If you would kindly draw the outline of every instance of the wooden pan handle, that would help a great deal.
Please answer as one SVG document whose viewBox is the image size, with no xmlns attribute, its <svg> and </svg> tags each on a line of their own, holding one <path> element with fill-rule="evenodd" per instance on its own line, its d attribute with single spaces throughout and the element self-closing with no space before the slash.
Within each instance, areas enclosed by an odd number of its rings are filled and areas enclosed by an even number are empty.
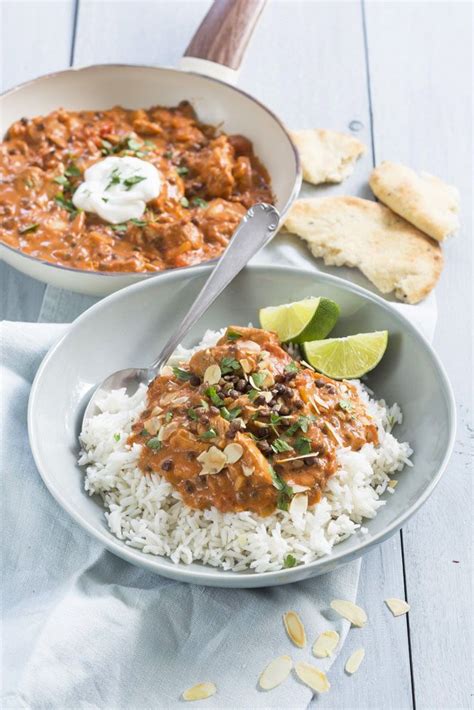
<svg viewBox="0 0 474 710">
<path fill-rule="evenodd" d="M 235 70 L 239 69 L 243 56 L 256 24 L 267 0 L 214 0 L 213 4 L 204 18 L 184 53 L 184 57 L 190 57 L 208 60 Z"/>
</svg>

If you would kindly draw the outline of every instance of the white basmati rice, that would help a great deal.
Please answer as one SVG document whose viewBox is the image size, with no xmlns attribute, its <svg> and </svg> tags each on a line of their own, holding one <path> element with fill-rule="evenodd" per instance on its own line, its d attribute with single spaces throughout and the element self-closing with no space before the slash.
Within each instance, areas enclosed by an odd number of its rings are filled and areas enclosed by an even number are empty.
<svg viewBox="0 0 474 710">
<path fill-rule="evenodd" d="M 241 571 L 249 568 L 258 572 L 276 571 L 285 566 L 285 558 L 289 553 L 300 563 L 307 563 L 329 553 L 334 545 L 356 532 L 365 518 L 373 518 L 385 503 L 380 497 L 385 491 L 394 492 L 388 485 L 392 474 L 411 464 L 409 458 L 412 452 L 408 443 L 401 443 L 390 433 L 394 424 L 402 421 L 402 415 L 397 403 L 389 408 L 383 400 L 375 401 L 364 384 L 356 383 L 362 398 L 378 426 L 380 445 L 366 444 L 357 453 L 347 448 L 338 451 L 339 471 L 329 479 L 324 496 L 318 504 L 309 508 L 301 519 L 292 520 L 290 513 L 278 510 L 269 517 L 261 518 L 251 512 L 223 513 L 214 508 L 202 511 L 189 508 L 170 484 L 158 474 L 145 475 L 137 466 L 141 446 L 126 444 L 133 425 L 146 405 L 146 387 L 142 386 L 133 396 L 128 396 L 124 389 L 104 394 L 99 404 L 101 413 L 92 418 L 81 434 L 82 449 L 78 464 L 86 466 L 85 489 L 90 495 L 98 494 L 102 497 L 106 510 L 105 516 L 111 532 L 128 545 L 150 554 L 169 556 L 173 562 L 189 564 L 197 561 L 227 570 Z M 172 358 L 173 362 L 187 360 L 195 350 L 213 345 L 222 333 L 207 331 L 201 343 L 191 351 L 180 347 Z"/>
</svg>

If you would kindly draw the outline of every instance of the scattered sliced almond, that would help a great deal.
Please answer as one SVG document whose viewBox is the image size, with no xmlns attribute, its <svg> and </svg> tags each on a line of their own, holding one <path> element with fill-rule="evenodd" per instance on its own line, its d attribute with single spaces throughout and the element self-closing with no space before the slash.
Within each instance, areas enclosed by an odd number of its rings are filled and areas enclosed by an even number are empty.
<svg viewBox="0 0 474 710">
<path fill-rule="evenodd" d="M 250 361 L 246 358 L 244 358 L 239 361 L 242 368 L 243 372 L 247 374 L 251 372 L 252 370 L 252 365 Z"/>
<path fill-rule="evenodd" d="M 257 343 L 253 341 L 249 340 L 241 340 L 239 343 L 239 349 L 242 350 L 255 353 L 260 353 L 261 349 L 260 345 Z"/>
<path fill-rule="evenodd" d="M 155 436 L 160 428 L 160 417 L 152 417 L 144 421 L 144 427 L 150 435 Z"/>
<path fill-rule="evenodd" d="M 312 651 L 316 657 L 321 658 L 330 657 L 337 646 L 339 642 L 339 634 L 333 630 L 327 630 L 320 634 L 313 645 Z"/>
<path fill-rule="evenodd" d="M 242 469 L 243 473 L 246 477 L 250 477 L 254 472 L 254 467 L 245 465 L 246 464 L 242 464 Z"/>
<path fill-rule="evenodd" d="M 289 508 L 289 512 L 292 519 L 298 518 L 302 518 L 306 512 L 308 505 L 308 498 L 306 494 L 302 493 L 296 493 L 292 498 Z"/>
<path fill-rule="evenodd" d="M 216 363 L 207 367 L 204 373 L 204 382 L 210 385 L 216 385 L 220 380 L 222 375 L 220 367 Z"/>
<path fill-rule="evenodd" d="M 227 464 L 233 464 L 237 462 L 242 457 L 243 453 L 243 448 L 240 444 L 236 443 L 228 444 L 224 449 L 224 453 L 227 459 Z"/>
<path fill-rule="evenodd" d="M 263 396 L 264 400 L 265 398 L 266 403 L 268 403 L 272 400 L 273 396 L 272 392 L 268 391 L 262 391 L 259 396 Z"/>
<path fill-rule="evenodd" d="M 327 421 L 326 422 L 325 420 L 324 425 L 327 431 L 334 441 L 339 447 L 343 447 L 343 443 L 340 438 L 338 434 L 335 430 L 333 426 Z"/>
<path fill-rule="evenodd" d="M 307 685 L 313 690 L 319 693 L 327 692 L 330 688 L 330 684 L 326 674 L 314 666 L 306 662 L 300 662 L 296 664 L 295 669 L 297 675 L 301 681 Z"/>
<path fill-rule="evenodd" d="M 352 602 L 345 600 L 340 600 L 336 599 L 330 602 L 330 607 L 343 617 L 350 621 L 354 626 L 363 627 L 367 621 L 367 614 L 363 609 Z"/>
<path fill-rule="evenodd" d="M 177 390 L 173 391 L 174 390 L 171 390 L 161 396 L 160 401 L 160 405 L 163 407 L 168 405 L 172 403 L 177 398 L 178 394 Z"/>
<path fill-rule="evenodd" d="M 294 461 L 307 458 L 314 458 L 318 456 L 317 452 L 311 452 L 313 453 L 302 455 L 289 457 L 281 459 L 278 459 L 278 463 L 282 463 L 292 461 Z"/>
<path fill-rule="evenodd" d="M 252 375 L 249 377 L 249 381 L 253 389 L 260 391 L 261 389 L 261 387 L 257 386 Z"/>
<path fill-rule="evenodd" d="M 292 610 L 284 614 L 283 617 L 285 628 L 290 639 L 298 648 L 304 648 L 306 644 L 306 633 L 302 622 L 298 614 Z"/>
<path fill-rule="evenodd" d="M 399 616 L 407 613 L 410 609 L 410 605 L 404 600 L 399 599 L 395 598 L 390 598 L 385 600 L 386 604 L 394 616 Z"/>
<path fill-rule="evenodd" d="M 365 651 L 363 648 L 359 648 L 350 656 L 346 663 L 345 667 L 346 673 L 353 674 L 357 671 L 365 656 Z"/>
<path fill-rule="evenodd" d="M 162 427 L 161 428 L 158 433 L 158 437 L 159 441 L 166 441 L 170 437 L 172 433 L 178 429 L 178 422 L 172 422 Z"/>
<path fill-rule="evenodd" d="M 290 484 L 290 482 L 288 482 L 291 486 L 292 488 L 294 493 L 302 493 L 309 490 L 311 489 L 307 486 L 305 486 L 297 484 Z"/>
<path fill-rule="evenodd" d="M 293 665 L 291 657 L 287 655 L 282 655 L 272 660 L 261 674 L 259 680 L 260 687 L 264 690 L 270 690 L 278 686 L 288 677 Z"/>
<path fill-rule="evenodd" d="M 227 458 L 223 451 L 215 446 L 211 446 L 208 450 L 201 453 L 196 459 L 202 464 L 202 469 L 199 475 L 213 475 L 218 473 L 227 465 Z"/>
<path fill-rule="evenodd" d="M 188 689 L 183 692 L 182 696 L 185 701 L 193 701 L 206 699 L 212 696 L 216 693 L 217 689 L 215 685 L 211 682 L 204 682 L 195 685 Z"/>
<path fill-rule="evenodd" d="M 260 372 L 264 375 L 264 379 L 263 384 L 266 387 L 271 387 L 275 384 L 275 380 L 273 374 L 267 369 L 261 369 Z"/>
<path fill-rule="evenodd" d="M 151 412 L 151 416 L 157 416 L 163 412 L 162 408 L 157 405 L 158 406 L 155 406 Z"/>
</svg>

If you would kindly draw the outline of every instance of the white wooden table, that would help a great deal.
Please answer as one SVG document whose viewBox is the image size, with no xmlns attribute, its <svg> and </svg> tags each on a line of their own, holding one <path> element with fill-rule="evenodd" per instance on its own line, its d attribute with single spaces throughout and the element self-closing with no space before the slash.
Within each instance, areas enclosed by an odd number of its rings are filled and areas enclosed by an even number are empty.
<svg viewBox="0 0 474 710">
<path fill-rule="evenodd" d="M 472 126 L 470 65 L 472 8 L 471 2 L 351 1 L 271 0 L 255 33 L 242 70 L 240 85 L 270 106 L 290 127 L 325 127 L 355 132 L 370 148 L 354 174 L 338 191 L 368 196 L 367 175 L 373 163 L 389 158 L 438 174 L 459 187 L 463 198 L 462 233 L 445 247 L 446 267 L 437 290 L 439 317 L 434 345 L 447 368 L 458 402 L 458 435 L 453 457 L 444 478 L 431 499 L 400 533 L 364 557 L 358 599 L 370 616 L 370 624 L 356 636 L 350 634 L 346 647 L 331 671 L 332 692 L 314 702 L 320 708 L 469 708 L 471 699 L 472 617 L 471 546 L 472 514 L 472 460 L 468 452 L 473 429 L 469 411 L 472 404 L 472 299 L 471 224 Z M 3 90 L 41 74 L 76 65 L 113 62 L 176 65 L 187 42 L 210 3 L 205 0 L 1 0 Z M 1 318 L 34 322 L 38 317 L 44 286 L 1 264 Z M 344 675 L 343 661 L 361 643 L 366 649 L 366 659 L 360 673 L 351 678 Z M 393 621 L 381 602 L 385 597 L 405 597 L 411 605 L 410 615 Z"/>
</svg>

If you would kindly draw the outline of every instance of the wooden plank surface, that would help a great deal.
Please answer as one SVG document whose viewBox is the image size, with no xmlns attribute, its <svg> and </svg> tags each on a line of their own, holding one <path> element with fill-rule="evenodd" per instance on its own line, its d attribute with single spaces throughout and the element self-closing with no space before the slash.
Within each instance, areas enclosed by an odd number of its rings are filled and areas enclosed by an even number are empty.
<svg viewBox="0 0 474 710">
<path fill-rule="evenodd" d="M 472 204 L 472 4 L 463 2 L 417 3 L 385 3 L 369 2 L 366 11 L 376 160 L 394 159 L 441 176 L 459 187 L 462 199 L 462 231 L 444 247 L 446 266 L 437 290 L 439 314 L 434 346 L 446 367 L 455 392 L 458 409 L 458 428 L 455 452 L 445 475 L 431 499 L 404 529 L 403 534 L 407 594 L 411 605 L 410 630 L 415 696 L 418 708 L 469 708 L 471 699 L 469 660 L 472 656 L 472 567 L 471 533 L 472 529 L 472 355 Z"/>
<path fill-rule="evenodd" d="M 369 149 L 351 178 L 343 185 L 325 189 L 325 193 L 349 192 L 353 194 L 368 195 L 367 176 L 372 165 L 370 121 L 366 73 L 364 39 L 361 6 L 357 3 L 312 3 L 291 1 L 273 3 L 263 15 L 251 44 L 243 66 L 239 85 L 262 100 L 290 126 L 300 127 L 323 126 L 348 131 L 351 125 L 356 127 L 358 137 L 367 143 Z M 370 615 L 372 622 L 361 634 L 351 634 L 347 648 L 363 639 L 368 650 L 364 672 L 349 679 L 344 673 L 345 651 L 337 660 L 330 674 L 337 692 L 318 698 L 317 705 L 322 708 L 385 707 L 396 709 L 410 706 L 412 696 L 406 623 L 395 624 L 383 608 L 383 596 L 404 596 L 400 541 L 398 536 L 363 560 L 360 600 Z M 176 65 L 189 38 L 210 2 L 180 3 L 180 22 L 176 23 L 176 4 L 172 2 L 103 3 L 92 0 L 81 0 L 75 47 L 75 64 L 126 61 L 136 63 Z M 166 27 L 167 42 L 157 42 L 155 35 L 146 31 L 146 27 Z M 380 658 L 384 658 L 390 673 L 380 684 Z M 308 26 L 317 28 L 317 41 L 307 30 Z M 292 50 L 281 53 L 282 41 Z M 102 29 L 105 25 L 109 30 L 104 38 Z M 275 76 L 281 77 L 278 81 L 268 79 Z"/>
<path fill-rule="evenodd" d="M 74 22 L 74 0 L 33 1 L 3 0 L 0 5 L 1 19 L 1 88 L 2 92 L 34 77 L 68 67 L 71 57 Z M 36 321 L 40 308 L 45 286 L 40 282 L 23 275 L 1 261 L 0 266 L 0 318 L 9 320 Z"/>
</svg>

